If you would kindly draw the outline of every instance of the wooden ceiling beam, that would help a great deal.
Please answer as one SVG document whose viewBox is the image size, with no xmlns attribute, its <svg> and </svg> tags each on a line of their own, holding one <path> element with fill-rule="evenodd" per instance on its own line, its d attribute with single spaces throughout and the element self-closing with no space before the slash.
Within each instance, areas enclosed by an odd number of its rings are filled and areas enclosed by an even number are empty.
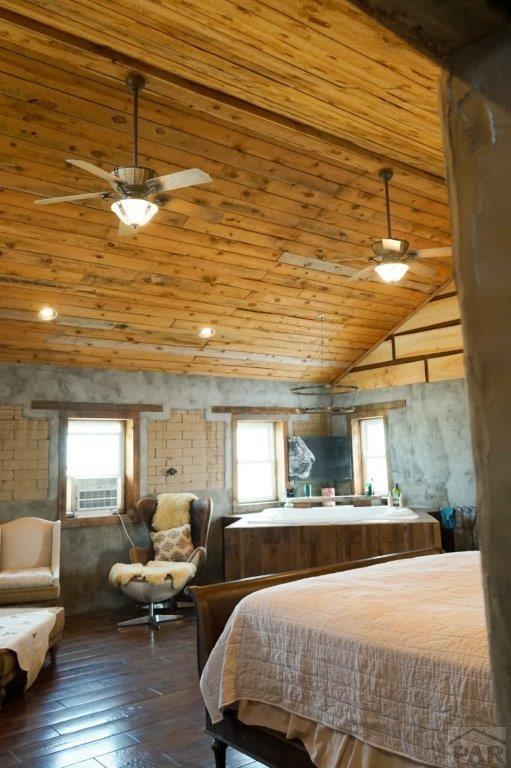
<svg viewBox="0 0 511 768">
<path fill-rule="evenodd" d="M 336 147 L 353 155 L 384 165 L 390 164 L 396 169 L 439 185 L 444 180 L 442 175 L 428 172 L 415 165 L 402 162 L 360 146 L 353 142 L 250 102 L 188 79 L 155 65 L 54 26 L 44 21 L 8 8 L 4 5 L 0 10 L 0 18 L 9 23 L 34 32 L 45 37 L 86 52 L 102 60 L 113 61 L 130 71 L 136 71 L 171 85 L 183 94 L 184 99 L 191 94 L 198 98 L 206 111 L 215 110 L 215 104 L 220 103 L 229 108 L 248 115 L 268 125 L 269 132 L 278 127 Z M 13 7 L 20 8 L 16 3 Z"/>
</svg>

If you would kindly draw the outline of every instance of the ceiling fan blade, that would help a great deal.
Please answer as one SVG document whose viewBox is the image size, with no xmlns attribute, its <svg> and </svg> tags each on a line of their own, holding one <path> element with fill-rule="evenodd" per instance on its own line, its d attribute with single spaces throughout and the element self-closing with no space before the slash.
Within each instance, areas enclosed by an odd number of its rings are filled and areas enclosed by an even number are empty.
<svg viewBox="0 0 511 768">
<path fill-rule="evenodd" d="M 100 198 L 106 199 L 110 196 L 110 192 L 96 192 L 94 193 L 84 193 L 80 194 L 56 197 L 37 199 L 33 202 L 37 205 L 45 205 L 66 202 L 76 202 L 89 199 Z"/>
<path fill-rule="evenodd" d="M 414 258 L 431 258 L 448 257 L 452 256 L 452 247 L 437 247 L 439 248 L 434 248 L 414 250 L 409 251 L 408 255 Z"/>
<path fill-rule="evenodd" d="M 119 178 L 114 174 L 106 171 L 101 168 L 90 163 L 79 159 L 66 159 L 66 162 L 101 178 L 111 183 L 120 182 Z"/>
<path fill-rule="evenodd" d="M 126 224 L 120 220 L 118 230 L 118 236 L 123 237 L 130 238 L 135 237 L 138 233 L 138 228 L 126 225 Z"/>
<path fill-rule="evenodd" d="M 373 272 L 376 265 L 373 264 L 349 277 L 349 281 L 361 280 L 369 276 Z"/>
<path fill-rule="evenodd" d="M 196 168 L 186 170 L 161 176 L 150 179 L 146 184 L 147 188 L 154 189 L 158 192 L 163 192 L 201 184 L 212 182 L 212 178 L 206 173 Z"/>
<path fill-rule="evenodd" d="M 354 256 L 355 257 L 347 257 L 335 258 L 327 259 L 333 263 L 350 263 L 360 261 L 367 262 L 367 257 L 359 256 L 358 257 Z"/>
<path fill-rule="evenodd" d="M 410 260 L 413 271 L 418 275 L 426 277 L 432 277 L 436 271 L 422 263 L 418 259 L 414 258 Z"/>
</svg>

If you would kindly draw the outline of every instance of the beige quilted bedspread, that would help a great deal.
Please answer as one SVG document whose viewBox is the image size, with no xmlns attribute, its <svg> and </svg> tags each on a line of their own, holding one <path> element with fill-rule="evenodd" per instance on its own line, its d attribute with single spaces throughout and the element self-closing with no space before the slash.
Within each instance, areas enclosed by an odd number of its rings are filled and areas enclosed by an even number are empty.
<svg viewBox="0 0 511 768">
<path fill-rule="evenodd" d="M 483 729 L 497 725 L 490 676 L 479 555 L 471 551 L 390 562 L 363 569 L 313 578 L 260 591 L 243 600 L 236 609 L 208 661 L 201 680 L 202 694 L 214 722 L 220 718 L 220 710 L 242 700 L 261 701 L 349 734 L 372 745 L 426 764 L 452 768 L 459 765 L 455 747 L 457 739 L 472 728 Z"/>
</svg>

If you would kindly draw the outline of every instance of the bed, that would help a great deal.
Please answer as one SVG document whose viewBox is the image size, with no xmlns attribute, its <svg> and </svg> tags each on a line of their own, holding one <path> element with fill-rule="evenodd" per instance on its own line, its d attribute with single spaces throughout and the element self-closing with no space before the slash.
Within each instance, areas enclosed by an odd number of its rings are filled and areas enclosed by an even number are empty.
<svg viewBox="0 0 511 768">
<path fill-rule="evenodd" d="M 357 561 L 329 567 L 191 589 L 198 613 L 198 643 L 202 693 L 207 707 L 207 732 L 212 736 L 217 768 L 224 767 L 227 744 L 273 768 L 342 768 L 346 767 L 409 768 L 426 765 L 456 768 L 478 732 L 500 744 L 493 701 L 478 552 L 444 554 L 432 549 Z"/>
</svg>

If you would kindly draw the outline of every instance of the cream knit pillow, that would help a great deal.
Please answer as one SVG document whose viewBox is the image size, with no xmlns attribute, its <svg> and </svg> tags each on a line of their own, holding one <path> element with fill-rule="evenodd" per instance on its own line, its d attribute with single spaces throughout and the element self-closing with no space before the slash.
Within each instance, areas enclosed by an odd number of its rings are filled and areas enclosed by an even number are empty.
<svg viewBox="0 0 511 768">
<path fill-rule="evenodd" d="M 190 522 L 190 514 L 189 510 L 191 501 L 198 498 L 192 493 L 163 493 L 158 495 L 157 500 L 157 507 L 151 522 L 151 526 L 154 531 L 167 531 Z"/>
<path fill-rule="evenodd" d="M 150 533 L 155 552 L 155 561 L 183 562 L 188 560 L 189 556 L 193 553 L 194 548 L 191 536 L 191 526 L 189 523 L 169 530 Z"/>
</svg>

